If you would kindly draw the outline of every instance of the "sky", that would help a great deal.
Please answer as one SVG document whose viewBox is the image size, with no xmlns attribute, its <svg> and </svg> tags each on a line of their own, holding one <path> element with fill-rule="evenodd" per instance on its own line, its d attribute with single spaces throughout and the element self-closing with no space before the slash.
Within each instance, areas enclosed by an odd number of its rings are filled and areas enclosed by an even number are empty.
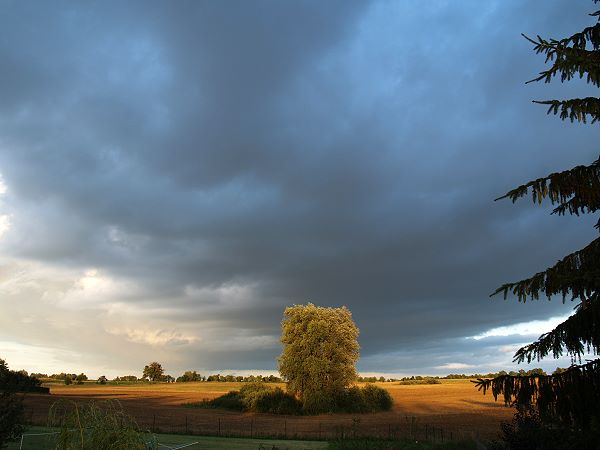
<svg viewBox="0 0 600 450">
<path fill-rule="evenodd" d="M 275 373 L 281 348 L 279 341 L 284 308 L 294 304 L 349 307 L 360 332 L 359 373 L 393 375 L 467 373 L 570 365 L 568 358 L 518 366 L 511 361 L 515 350 L 553 328 L 574 310 L 559 298 L 522 303 L 489 296 L 500 284 L 533 275 L 595 238 L 594 217 L 553 217 L 550 205 L 493 200 L 526 181 L 596 160 L 599 153 L 597 125 L 563 123 L 530 100 L 598 95 L 581 81 L 524 84 L 547 66 L 520 34 L 560 39 L 594 23 L 592 2 L 499 0 L 431 1 L 266 1 L 23 2 L 0 0 L 0 355 L 11 368 L 45 373 L 84 372 L 91 376 L 141 375 L 144 365 L 156 360 L 174 377 L 189 369 L 205 373 Z"/>
</svg>

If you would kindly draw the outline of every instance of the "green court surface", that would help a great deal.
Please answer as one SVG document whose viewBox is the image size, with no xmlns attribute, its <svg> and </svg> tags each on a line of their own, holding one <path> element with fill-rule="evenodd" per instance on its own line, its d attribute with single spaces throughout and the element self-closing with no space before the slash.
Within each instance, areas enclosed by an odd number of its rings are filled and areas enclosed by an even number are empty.
<svg viewBox="0 0 600 450">
<path fill-rule="evenodd" d="M 158 450 L 173 450 L 177 449 L 186 450 L 315 450 L 328 448 L 327 442 L 313 441 L 236 438 L 201 436 L 157 434 Z M 54 439 L 55 435 L 51 434 L 55 430 L 44 427 L 31 427 L 26 432 L 21 445 L 21 441 L 8 443 L 7 450 L 55 450 L 55 445 Z"/>
</svg>

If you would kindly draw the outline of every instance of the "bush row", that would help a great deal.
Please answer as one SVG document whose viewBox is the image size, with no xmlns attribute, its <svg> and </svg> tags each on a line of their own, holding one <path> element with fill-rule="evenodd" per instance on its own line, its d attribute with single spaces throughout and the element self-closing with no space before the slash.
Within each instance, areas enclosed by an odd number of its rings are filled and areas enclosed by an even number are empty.
<svg viewBox="0 0 600 450">
<path fill-rule="evenodd" d="M 273 389 L 264 383 L 251 383 L 236 391 L 231 391 L 217 398 L 198 403 L 186 404 L 190 407 L 225 409 L 239 411 L 249 411 L 265 413 L 293 415 L 318 413 L 323 412 L 365 413 L 389 410 L 392 406 L 393 401 L 388 391 L 374 385 L 368 385 L 362 388 L 355 386 L 348 388 L 335 396 L 315 402 L 321 406 L 317 407 L 307 398 L 304 404 L 294 396 L 277 387 Z"/>
<path fill-rule="evenodd" d="M 412 385 L 433 384 L 441 384 L 441 381 L 438 379 L 430 377 L 426 377 L 421 379 L 407 380 L 402 380 L 398 382 L 397 383 L 397 384 L 402 385 Z"/>
</svg>

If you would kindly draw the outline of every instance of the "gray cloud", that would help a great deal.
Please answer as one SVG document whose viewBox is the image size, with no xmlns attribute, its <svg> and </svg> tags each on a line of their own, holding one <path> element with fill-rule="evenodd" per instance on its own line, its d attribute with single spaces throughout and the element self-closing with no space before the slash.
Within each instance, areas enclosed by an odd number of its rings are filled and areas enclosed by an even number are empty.
<svg viewBox="0 0 600 450">
<path fill-rule="evenodd" d="M 521 182 L 596 158 L 595 128 L 561 123 L 529 103 L 529 99 L 579 94 L 586 86 L 523 85 L 544 66 L 518 33 L 559 37 L 582 27 L 588 7 L 555 0 L 541 11 L 517 1 L 420 4 L 384 2 L 239 2 L 91 4 L 12 4 L 1 17 L 0 59 L 8 62 L 0 77 L 0 171 L 8 191 L 0 197 L 0 213 L 9 215 L 10 227 L 0 239 L 3 257 L 1 285 L 3 316 L 0 341 L 86 353 L 86 371 L 107 368 L 106 353 L 122 371 L 159 356 L 173 369 L 274 369 L 281 316 L 285 306 L 310 300 L 321 305 L 348 305 L 361 329 L 362 371 L 434 370 L 454 354 L 461 364 L 500 364 L 493 354 L 498 345 L 463 340 L 497 326 L 566 314 L 571 308 L 558 301 L 522 305 L 486 297 L 497 285 L 541 270 L 593 237 L 592 220 L 548 216 L 549 209 L 492 200 Z"/>
</svg>

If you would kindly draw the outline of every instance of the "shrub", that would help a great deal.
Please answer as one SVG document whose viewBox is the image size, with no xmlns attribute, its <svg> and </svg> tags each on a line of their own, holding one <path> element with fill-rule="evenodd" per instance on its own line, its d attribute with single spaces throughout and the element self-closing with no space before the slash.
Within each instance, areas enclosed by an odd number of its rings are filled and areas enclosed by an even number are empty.
<svg viewBox="0 0 600 450">
<path fill-rule="evenodd" d="M 8 390 L 0 390 L 0 448 L 2 448 L 7 441 L 17 438 L 24 430 L 23 424 L 25 419 L 24 414 L 24 408 L 21 397 L 18 397 L 15 393 Z"/>
<path fill-rule="evenodd" d="M 501 441 L 496 441 L 491 444 L 490 449 L 497 450 L 541 450 L 561 448 L 565 450 L 598 449 L 600 440 L 600 428 L 594 422 L 590 429 L 584 431 L 568 428 L 560 424 L 547 424 L 542 421 L 536 409 L 531 406 L 517 405 L 517 411 L 512 422 L 502 422 L 501 427 Z"/>
<path fill-rule="evenodd" d="M 231 391 L 221 396 L 206 402 L 208 407 L 218 409 L 225 409 L 237 411 L 243 411 L 245 408 L 245 404 L 241 395 L 239 391 Z"/>
<path fill-rule="evenodd" d="M 51 406 L 49 418 L 49 426 L 59 427 L 56 450 L 148 450 L 148 440 L 152 440 L 152 436 L 146 436 L 142 433 L 134 420 L 124 412 L 120 404 L 115 400 L 108 400 L 100 402 L 90 402 L 84 405 L 79 405 L 72 401 L 59 400 Z M 154 449 L 157 446 L 149 446 Z"/>
<path fill-rule="evenodd" d="M 393 401 L 388 391 L 372 384 L 369 384 L 362 389 L 357 386 L 349 387 L 335 399 L 336 407 L 336 411 L 348 413 L 365 413 L 381 411 L 385 411 L 391 409 Z"/>
<path fill-rule="evenodd" d="M 385 411 L 390 410 L 393 404 L 392 398 L 388 391 L 384 389 L 374 385 L 368 385 L 363 388 L 363 393 L 367 407 L 368 407 L 370 412 L 381 411 Z"/>
<path fill-rule="evenodd" d="M 188 403 L 183 406 L 198 408 L 207 408 L 224 409 L 238 411 L 250 411 L 277 414 L 300 414 L 302 405 L 293 395 L 286 393 L 280 388 L 272 389 L 262 382 L 254 382 L 242 387 L 239 391 L 231 391 L 221 396 L 211 400 L 197 403 Z"/>
<path fill-rule="evenodd" d="M 369 409 L 365 400 L 364 390 L 357 386 L 353 386 L 346 389 L 341 393 L 338 396 L 335 400 L 336 406 L 336 410 L 339 412 L 362 413 L 368 412 Z"/>
<path fill-rule="evenodd" d="M 305 390 L 302 395 L 303 407 L 303 412 L 307 414 L 317 414 L 325 412 L 331 412 L 335 410 L 336 401 L 335 401 L 337 396 L 342 395 L 345 390 L 338 391 L 335 396 L 335 397 L 329 392 L 321 390 Z"/>
<path fill-rule="evenodd" d="M 278 387 L 273 390 L 261 392 L 256 398 L 253 410 L 259 412 L 277 414 L 296 415 L 300 414 L 302 409 L 302 403 L 294 396 L 283 391 L 281 388 Z"/>
<path fill-rule="evenodd" d="M 402 380 L 397 383 L 400 385 L 415 385 L 420 384 L 418 385 L 425 384 L 441 384 L 441 381 L 438 379 L 430 377 L 419 377 L 420 379 L 415 378 L 414 380 L 412 379 Z"/>
<path fill-rule="evenodd" d="M 268 394 L 272 389 L 262 382 L 251 382 L 241 388 L 239 392 L 246 410 L 255 410 L 255 406 L 258 399 L 261 395 Z"/>
<path fill-rule="evenodd" d="M 293 395 L 285 392 L 279 387 L 272 389 L 263 382 L 254 382 L 242 387 L 239 391 L 233 391 L 209 401 L 184 404 L 189 407 L 226 409 L 240 411 L 250 411 L 266 413 L 294 415 L 301 414 L 315 414 L 324 411 L 332 412 L 361 413 L 384 411 L 391 409 L 393 402 L 389 393 L 384 389 L 374 385 L 368 385 L 362 389 L 357 386 L 353 386 L 335 394 L 328 396 L 321 392 L 316 393 L 302 402 Z"/>
</svg>

